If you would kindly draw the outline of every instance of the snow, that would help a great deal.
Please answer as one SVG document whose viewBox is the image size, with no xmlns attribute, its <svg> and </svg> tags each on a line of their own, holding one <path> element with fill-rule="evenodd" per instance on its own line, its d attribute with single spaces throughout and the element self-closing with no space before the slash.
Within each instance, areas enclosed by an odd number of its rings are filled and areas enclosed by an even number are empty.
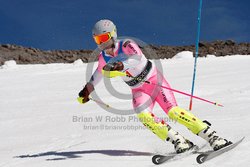
<svg viewBox="0 0 250 167">
<path fill-rule="evenodd" d="M 69 64 L 23 65 L 17 65 L 13 61 L 5 63 L 4 68 L 0 69 L 0 132 L 0 166 L 6 167 L 23 166 L 42 167 L 63 166 L 111 167 L 115 166 L 148 167 L 154 166 L 151 161 L 151 154 L 158 153 L 165 153 L 175 151 L 170 143 L 164 143 L 149 131 L 145 129 L 134 115 L 116 115 L 109 112 L 92 101 L 83 105 L 79 104 L 76 100 L 78 93 L 86 81 L 85 74 L 88 66 L 80 62 Z M 233 150 L 202 165 L 198 165 L 195 160 L 196 155 L 192 155 L 176 161 L 172 161 L 165 165 L 169 167 L 194 166 L 246 166 L 250 165 L 248 157 L 250 153 L 249 146 L 250 128 L 249 124 L 250 118 L 250 80 L 249 75 L 250 56 L 238 56 L 198 58 L 195 95 L 222 103 L 225 107 L 217 107 L 194 99 L 192 112 L 201 119 L 209 120 L 216 131 L 224 137 L 234 141 L 246 135 L 245 140 Z M 183 57 L 190 57 L 190 52 L 185 56 L 182 52 L 183 58 L 177 59 L 161 60 L 164 74 L 173 88 L 190 93 L 194 59 L 187 59 Z M 122 109 L 132 108 L 131 98 L 124 99 L 116 98 L 109 93 L 102 81 L 96 88 L 97 95 L 113 108 Z M 160 107 L 157 104 L 154 110 L 155 114 L 167 120 L 170 125 L 199 146 L 206 144 L 204 140 L 191 133 L 181 125 L 169 121 Z M 130 97 L 130 91 L 125 83 L 119 78 L 114 78 L 111 82 L 115 90 Z M 189 98 L 183 95 L 175 94 L 180 107 L 188 108 Z M 207 144 L 204 150 L 210 149 Z"/>
<path fill-rule="evenodd" d="M 209 58 L 216 58 L 216 56 L 215 55 L 207 54 L 206 57 Z"/>
<path fill-rule="evenodd" d="M 183 51 L 178 53 L 172 58 L 175 59 L 193 59 L 193 52 L 189 51 Z"/>
<path fill-rule="evenodd" d="M 78 66 L 80 66 L 84 64 L 82 60 L 80 59 L 79 59 L 75 61 L 74 60 L 73 65 Z"/>
<path fill-rule="evenodd" d="M 10 61 L 6 61 L 3 66 L 0 67 L 3 69 L 10 69 L 17 68 L 17 66 L 16 61 L 12 60 L 8 60 Z"/>
</svg>

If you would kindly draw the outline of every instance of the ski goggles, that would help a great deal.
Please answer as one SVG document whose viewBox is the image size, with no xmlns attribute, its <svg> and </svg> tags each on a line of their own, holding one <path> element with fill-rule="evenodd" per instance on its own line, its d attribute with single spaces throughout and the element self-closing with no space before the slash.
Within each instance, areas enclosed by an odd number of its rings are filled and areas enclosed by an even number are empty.
<svg viewBox="0 0 250 167">
<path fill-rule="evenodd" d="M 112 32 L 108 32 L 103 34 L 93 36 L 94 40 L 95 40 L 96 44 L 101 45 L 99 44 L 104 43 L 108 41 L 109 41 L 114 34 L 115 32 L 115 28 Z"/>
</svg>

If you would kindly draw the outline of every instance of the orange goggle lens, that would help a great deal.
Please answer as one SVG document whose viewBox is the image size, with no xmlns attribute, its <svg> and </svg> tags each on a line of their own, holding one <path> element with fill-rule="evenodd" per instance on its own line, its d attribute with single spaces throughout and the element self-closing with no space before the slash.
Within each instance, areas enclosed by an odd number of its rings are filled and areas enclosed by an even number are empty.
<svg viewBox="0 0 250 167">
<path fill-rule="evenodd" d="M 99 45 L 102 43 L 104 43 L 111 39 L 111 37 L 110 33 L 106 33 L 104 34 L 93 36 L 93 37 L 96 43 Z"/>
</svg>

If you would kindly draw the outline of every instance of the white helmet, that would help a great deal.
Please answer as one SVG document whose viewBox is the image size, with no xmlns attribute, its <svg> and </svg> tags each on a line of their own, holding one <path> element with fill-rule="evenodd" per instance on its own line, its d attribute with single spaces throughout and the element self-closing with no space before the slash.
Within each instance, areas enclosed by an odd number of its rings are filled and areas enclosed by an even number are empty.
<svg viewBox="0 0 250 167">
<path fill-rule="evenodd" d="M 92 34 L 94 38 L 99 36 L 100 35 L 104 34 L 108 34 L 109 38 L 105 38 L 105 40 L 108 40 L 106 41 L 101 41 L 100 37 L 99 39 L 95 39 L 95 41 L 97 44 L 100 48 L 104 48 L 107 47 L 108 42 L 109 40 L 110 42 L 110 39 L 116 40 L 117 38 L 117 32 L 116 27 L 112 21 L 105 19 L 103 20 L 101 20 L 97 22 L 94 26 L 92 30 Z M 98 45 L 104 45 L 101 47 Z"/>
<path fill-rule="evenodd" d="M 114 31 L 115 32 L 111 34 L 114 39 L 118 38 L 117 37 L 117 34 L 116 27 L 112 21 L 106 19 L 102 20 L 99 20 L 94 26 L 92 30 L 93 37 L 94 36 L 102 34 L 109 32 L 110 33 Z"/>
</svg>

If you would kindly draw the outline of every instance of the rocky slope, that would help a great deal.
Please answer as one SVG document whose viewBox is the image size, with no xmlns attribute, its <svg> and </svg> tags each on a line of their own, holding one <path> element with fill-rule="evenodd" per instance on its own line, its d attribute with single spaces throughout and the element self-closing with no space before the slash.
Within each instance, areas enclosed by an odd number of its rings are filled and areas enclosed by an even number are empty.
<svg viewBox="0 0 250 167">
<path fill-rule="evenodd" d="M 91 50 L 60 50 L 44 51 L 39 49 L 33 48 L 28 48 L 20 46 L 7 44 L 2 44 L 0 47 L 0 65 L 2 65 L 5 61 L 10 60 L 15 60 L 19 64 L 36 64 L 59 63 L 71 63 L 78 59 L 82 59 L 83 62 L 88 62 L 95 61 L 97 57 L 98 53 Z M 199 56 L 205 56 L 208 54 L 219 56 L 234 55 L 238 54 L 243 55 L 250 55 L 250 43 L 237 43 L 231 40 L 225 41 L 203 42 L 199 42 Z M 195 52 L 195 45 L 185 46 L 161 46 L 149 45 L 142 48 L 145 54 L 148 58 L 155 59 L 171 58 L 178 53 L 182 51 L 190 51 Z"/>
</svg>

